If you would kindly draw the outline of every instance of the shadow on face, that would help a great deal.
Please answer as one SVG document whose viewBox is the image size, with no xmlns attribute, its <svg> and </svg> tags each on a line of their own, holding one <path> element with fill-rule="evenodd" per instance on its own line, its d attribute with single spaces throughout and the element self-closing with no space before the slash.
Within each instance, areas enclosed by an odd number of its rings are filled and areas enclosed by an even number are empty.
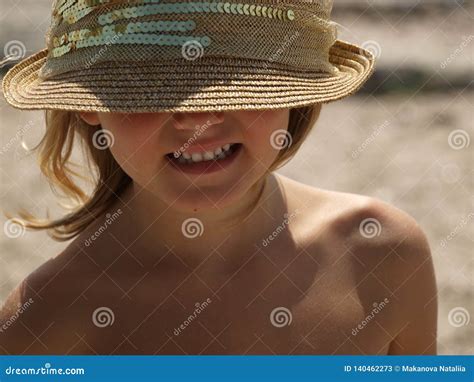
<svg viewBox="0 0 474 382">
<path fill-rule="evenodd" d="M 227 112 L 192 113 L 80 113 L 80 117 L 89 125 L 99 125 L 111 135 L 113 143 L 109 148 L 116 161 L 138 186 L 148 191 L 168 205 L 181 210 L 221 208 L 239 199 L 257 182 L 264 176 L 266 171 L 276 159 L 281 148 L 276 143 L 277 137 L 285 134 L 288 128 L 289 116 L 289 109 L 276 109 L 274 110 L 243 110 Z M 230 153 L 234 147 L 240 147 L 231 158 L 218 159 L 216 152 L 227 148 L 226 144 L 231 146 Z M 176 155 L 191 157 L 186 163 L 180 163 L 180 167 L 173 165 L 172 160 L 177 162 Z M 189 168 L 199 166 L 208 168 L 213 165 L 213 172 L 193 172 Z M 207 152 L 214 152 L 214 158 L 201 156 L 201 162 L 195 164 L 193 159 Z"/>
</svg>

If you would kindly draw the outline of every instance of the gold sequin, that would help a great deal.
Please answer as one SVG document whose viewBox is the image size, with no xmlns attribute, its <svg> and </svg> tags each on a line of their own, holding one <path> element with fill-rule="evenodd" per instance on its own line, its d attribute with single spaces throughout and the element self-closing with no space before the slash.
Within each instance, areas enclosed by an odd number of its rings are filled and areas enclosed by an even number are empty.
<svg viewBox="0 0 474 382">
<path fill-rule="evenodd" d="M 293 9 L 285 9 L 259 4 L 220 2 L 195 2 L 161 3 L 157 0 L 143 0 L 132 7 L 119 8 L 97 16 L 98 27 L 90 29 L 84 29 L 72 31 L 61 36 L 54 36 L 52 40 L 54 48 L 53 56 L 57 57 L 74 50 L 90 46 L 96 46 L 110 44 L 110 38 L 115 39 L 114 43 L 121 44 L 135 43 L 142 44 L 175 45 L 186 36 L 155 34 L 153 33 L 170 31 L 185 32 L 196 28 L 195 20 L 179 21 L 148 21 L 144 22 L 138 21 L 118 24 L 115 22 L 127 19 L 136 19 L 144 16 L 160 14 L 218 13 L 225 13 L 231 15 L 241 15 L 263 17 L 283 21 L 292 21 L 296 18 Z M 65 22 L 72 24 L 84 17 L 98 6 L 115 0 L 76 0 L 61 0 L 54 12 L 58 21 L 63 17 Z M 203 44 L 211 42 L 210 37 L 206 36 L 200 39 Z"/>
<path fill-rule="evenodd" d="M 256 6 L 253 4 L 250 6 L 250 13 L 252 16 L 256 16 L 255 9 Z"/>
</svg>

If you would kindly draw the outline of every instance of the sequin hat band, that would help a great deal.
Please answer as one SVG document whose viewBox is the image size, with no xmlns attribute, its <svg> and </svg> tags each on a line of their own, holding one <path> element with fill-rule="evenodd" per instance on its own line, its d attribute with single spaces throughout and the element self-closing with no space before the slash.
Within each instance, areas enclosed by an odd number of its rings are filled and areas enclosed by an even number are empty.
<svg viewBox="0 0 474 382">
<path fill-rule="evenodd" d="M 18 108 L 55 108 L 76 110 L 129 111 L 192 111 L 288 107 L 335 100 L 354 93 L 373 71 L 374 59 L 370 52 L 351 44 L 337 40 L 337 25 L 329 19 L 332 7 L 332 0 L 261 0 L 249 2 L 130 0 L 56 0 L 53 5 L 51 23 L 46 38 L 46 49 L 16 65 L 4 78 L 3 88 L 7 101 Z M 130 83 L 135 78 L 146 78 L 147 90 L 143 83 Z"/>
</svg>

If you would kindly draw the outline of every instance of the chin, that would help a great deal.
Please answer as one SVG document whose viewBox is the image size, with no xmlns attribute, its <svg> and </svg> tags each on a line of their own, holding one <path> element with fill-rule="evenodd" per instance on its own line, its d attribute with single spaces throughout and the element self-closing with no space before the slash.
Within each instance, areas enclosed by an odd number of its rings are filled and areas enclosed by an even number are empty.
<svg viewBox="0 0 474 382">
<path fill-rule="evenodd" d="M 173 209 L 175 209 L 185 213 L 187 212 L 192 213 L 209 211 L 222 209 L 235 202 L 242 196 L 236 192 L 229 193 L 230 187 L 225 187 L 214 189 L 205 189 L 201 186 L 201 190 L 194 188 L 190 188 L 184 192 L 173 193 L 173 195 L 167 195 L 166 199 L 161 198 Z"/>
</svg>

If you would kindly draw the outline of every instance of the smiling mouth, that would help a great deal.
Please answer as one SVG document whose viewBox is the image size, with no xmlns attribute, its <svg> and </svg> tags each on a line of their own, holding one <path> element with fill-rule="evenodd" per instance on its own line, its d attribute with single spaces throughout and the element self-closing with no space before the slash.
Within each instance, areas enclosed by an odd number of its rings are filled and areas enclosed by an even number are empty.
<svg viewBox="0 0 474 382">
<path fill-rule="evenodd" d="M 212 151 L 204 151 L 197 153 L 190 154 L 185 152 L 172 152 L 165 155 L 169 160 L 175 163 L 183 165 L 187 164 L 190 165 L 201 162 L 218 162 L 233 155 L 235 152 L 239 150 L 242 145 L 241 143 L 230 143 L 232 144 L 227 144 Z M 180 154 L 177 158 L 175 155 L 175 153 Z"/>
</svg>

